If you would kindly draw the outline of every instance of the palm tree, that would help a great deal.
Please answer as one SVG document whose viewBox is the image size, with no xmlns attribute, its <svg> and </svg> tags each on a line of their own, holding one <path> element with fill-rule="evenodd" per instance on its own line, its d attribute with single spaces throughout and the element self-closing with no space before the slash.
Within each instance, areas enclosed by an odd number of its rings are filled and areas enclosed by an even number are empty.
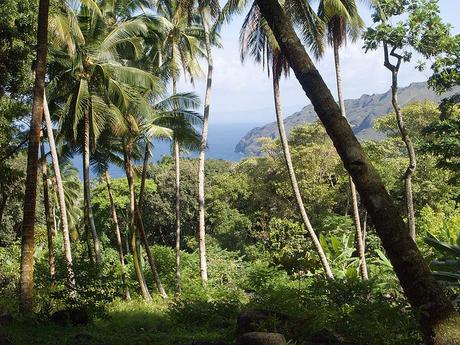
<svg viewBox="0 0 460 345">
<path fill-rule="evenodd" d="M 357 6 L 355 0 L 321 0 L 319 5 L 318 14 L 321 19 L 325 24 L 326 27 L 325 34 L 327 42 L 333 47 L 339 105 L 342 116 L 346 117 L 346 112 L 343 94 L 339 49 L 346 44 L 348 36 L 354 41 L 358 38 L 363 27 L 364 23 L 358 13 Z M 352 198 L 353 218 L 355 229 L 355 235 L 360 262 L 360 272 L 363 279 L 367 280 L 368 276 L 364 245 L 359 212 L 357 192 L 355 185 L 351 177 L 349 177 L 349 184 Z"/>
<path fill-rule="evenodd" d="M 202 28 L 196 15 L 190 15 L 185 8 L 181 6 L 180 2 L 176 0 L 166 0 L 159 3 L 158 11 L 161 15 L 165 30 L 165 39 L 162 52 L 165 59 L 163 67 L 169 71 L 172 81 L 172 92 L 174 97 L 177 93 L 177 79 L 180 75 L 180 71 L 182 68 L 193 84 L 194 79 L 201 74 L 201 70 L 197 60 L 200 57 L 204 57 L 205 55 L 200 46 L 202 34 Z M 175 165 L 176 183 L 176 203 L 175 207 L 176 219 L 175 225 L 176 233 L 176 266 L 177 292 L 180 291 L 180 206 L 180 134 L 177 130 L 174 132 L 173 147 L 173 153 Z"/>
<path fill-rule="evenodd" d="M 106 126 L 114 125 L 121 117 L 121 111 L 128 108 L 133 103 L 143 104 L 140 96 L 134 88 L 154 88 L 157 82 L 153 76 L 139 69 L 123 65 L 122 60 L 135 58 L 141 50 L 140 36 L 147 32 L 147 26 L 142 17 L 118 22 L 109 8 L 111 4 L 107 3 L 108 11 L 102 11 L 92 7 L 82 6 L 76 11 L 67 7 L 65 11 L 66 16 L 60 20 L 68 25 L 57 26 L 56 39 L 62 48 L 54 54 L 58 72 L 53 81 L 52 89 L 54 97 L 64 102 L 64 115 L 61 119 L 61 130 L 66 132 L 68 141 L 80 145 L 83 156 L 84 193 L 86 216 L 86 226 L 92 231 L 97 263 L 101 263 L 101 251 L 97 232 L 95 228 L 91 202 L 91 197 L 89 167 L 91 146 L 94 150 L 98 136 Z"/>
<path fill-rule="evenodd" d="M 42 140 L 40 148 L 41 154 L 41 167 L 42 175 L 43 193 L 43 197 L 45 216 L 47 231 L 48 257 L 51 282 L 53 285 L 55 278 L 55 262 L 54 247 L 53 238 L 56 231 L 52 217 L 51 212 L 51 207 L 49 193 L 49 185 L 47 163 L 47 159 L 45 151 L 44 140 Z"/>
<path fill-rule="evenodd" d="M 33 90 L 33 100 L 27 161 L 26 185 L 24 198 L 21 252 L 20 293 L 21 308 L 24 314 L 28 314 L 32 313 L 33 304 L 34 242 L 36 203 L 37 186 L 38 152 L 43 110 L 43 100 L 45 84 L 46 65 L 48 44 L 47 45 L 48 25 L 49 0 L 40 0 L 39 5 L 37 37 L 37 53 L 35 71 L 35 82 Z"/>
<path fill-rule="evenodd" d="M 347 170 L 352 176 L 363 202 L 371 217 L 374 225 L 404 291 L 415 312 L 420 312 L 420 324 L 427 344 L 446 345 L 460 342 L 460 316 L 432 275 L 426 262 L 407 230 L 399 211 L 388 194 L 379 175 L 366 155 L 345 118 L 341 114 L 340 109 L 297 35 L 289 18 L 277 0 L 256 0 L 282 51 L 286 56 L 299 82 L 315 108 Z"/>
<path fill-rule="evenodd" d="M 319 257 L 324 270 L 328 279 L 333 279 L 333 274 L 330 268 L 327 258 L 315 232 L 311 224 L 305 209 L 295 173 L 290 153 L 287 136 L 284 128 L 283 117 L 281 107 L 281 99 L 279 85 L 279 81 L 283 73 L 287 76 L 289 73 L 289 64 L 265 20 L 261 15 L 258 5 L 254 3 L 246 17 L 240 34 L 241 58 L 243 62 L 247 55 L 252 55 L 256 61 L 265 65 L 271 63 L 275 109 L 279 133 L 285 159 L 292 187 L 303 222 L 312 240 Z"/>
<path fill-rule="evenodd" d="M 47 132 L 48 143 L 51 155 L 54 174 L 56 183 L 59 206 L 60 214 L 60 218 L 63 236 L 65 258 L 67 273 L 67 279 L 70 287 L 75 288 L 75 277 L 72 265 L 72 254 L 71 249 L 69 228 L 65 198 L 65 194 L 57 152 L 54 136 L 52 123 L 45 92 L 44 95 L 44 115 Z"/>
<path fill-rule="evenodd" d="M 91 164 L 94 171 L 105 181 L 110 203 L 112 220 L 113 224 L 115 237 L 117 242 L 117 246 L 122 273 L 121 277 L 124 288 L 124 297 L 127 301 L 131 299 L 127 283 L 127 274 L 125 266 L 125 261 L 122 241 L 117 212 L 114 201 L 111 184 L 111 180 L 109 172 L 109 164 L 111 163 L 120 166 L 122 163 L 118 155 L 114 153 L 114 146 L 116 143 L 110 135 L 100 135 L 98 148 L 91 158 Z"/>
<path fill-rule="evenodd" d="M 196 6 L 200 15 L 204 36 L 204 42 L 206 51 L 207 65 L 207 81 L 204 102 L 203 123 L 201 135 L 201 141 L 199 155 L 198 186 L 198 201 L 199 205 L 198 214 L 198 229 L 199 245 L 200 267 L 200 274 L 202 281 L 206 282 L 208 278 L 206 254 L 206 242 L 205 235 L 206 235 L 205 222 L 205 154 L 207 146 L 211 93 L 213 68 L 212 47 L 209 18 L 216 19 L 220 12 L 220 5 L 218 0 L 186 0 L 181 3 L 188 9 L 188 13 L 192 15 Z"/>
</svg>

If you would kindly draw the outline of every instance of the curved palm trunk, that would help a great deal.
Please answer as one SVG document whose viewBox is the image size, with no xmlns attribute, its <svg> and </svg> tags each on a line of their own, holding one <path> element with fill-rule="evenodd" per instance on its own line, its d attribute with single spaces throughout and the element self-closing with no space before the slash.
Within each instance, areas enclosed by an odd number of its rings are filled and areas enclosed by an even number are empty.
<svg viewBox="0 0 460 345">
<path fill-rule="evenodd" d="M 367 157 L 346 119 L 341 116 L 340 109 L 295 32 L 290 21 L 277 0 L 256 0 L 290 65 L 323 124 L 343 162 L 345 167 L 355 182 L 363 203 L 371 216 L 375 227 L 405 293 L 414 311 L 420 318 L 421 329 L 424 335 L 425 344 L 434 345 L 460 344 L 460 316 L 432 275 L 427 263 L 407 231 L 406 226 L 395 205 L 387 192 L 379 175 Z"/>
<path fill-rule="evenodd" d="M 40 129 L 42 121 L 43 107 L 43 99 L 45 83 L 47 47 L 49 0 L 40 0 L 39 5 L 37 37 L 37 52 L 35 76 L 35 81 L 33 91 L 33 101 L 28 150 L 23 211 L 23 222 L 22 227 L 21 250 L 20 295 L 21 309 L 24 314 L 31 314 L 33 310 L 33 289 L 34 281 L 33 277 L 34 269 L 34 243 L 37 187 L 38 153 L 40 138 Z"/>
<path fill-rule="evenodd" d="M 136 215 L 134 186 L 133 171 L 129 157 L 125 151 L 124 155 L 125 171 L 127 179 L 130 197 L 129 214 L 129 227 L 131 234 L 131 247 L 133 255 L 134 266 L 137 280 L 139 284 L 142 297 L 147 301 L 151 301 L 152 299 L 145 282 L 142 271 L 140 259 L 140 252 L 137 243 L 138 232 L 135 223 Z"/>
<path fill-rule="evenodd" d="M 117 242 L 120 263 L 122 268 L 122 283 L 125 290 L 124 294 L 126 300 L 131 300 L 129 290 L 127 286 L 126 276 L 126 272 L 124 258 L 122 241 L 121 236 L 116 209 L 114 202 L 113 197 L 110 180 L 110 176 L 108 170 L 105 170 L 104 175 L 108 191 L 111 208 L 112 219 L 114 226 L 114 230 Z"/>
<path fill-rule="evenodd" d="M 351 177 L 349 177 L 349 184 L 351 193 L 352 201 L 353 219 L 355 230 L 355 236 L 360 263 L 359 266 L 361 276 L 363 280 L 368 280 L 368 276 L 367 265 L 365 255 L 365 246 L 363 242 L 363 238 L 361 228 L 361 224 L 359 212 L 357 192 L 356 187 Z M 334 48 L 334 54 L 336 77 L 338 95 L 340 111 L 342 116 L 346 118 L 346 112 L 343 94 L 340 61 L 339 53 L 339 49 L 338 45 L 334 43 L 333 50 Z"/>
<path fill-rule="evenodd" d="M 42 175 L 44 207 L 45 211 L 45 215 L 47 230 L 48 257 L 51 284 L 54 284 L 55 278 L 55 261 L 54 250 L 53 237 L 54 231 L 53 229 L 54 225 L 51 213 L 50 201 L 49 196 L 49 188 L 47 166 L 44 144 L 43 140 L 40 147 L 41 151 L 41 165 Z"/>
<path fill-rule="evenodd" d="M 180 243 L 181 239 L 180 218 L 180 150 L 178 141 L 175 138 L 174 143 L 174 150 L 176 187 L 176 201 L 175 208 L 176 220 L 175 224 L 176 236 L 175 248 L 176 262 L 176 291 L 179 295 L 181 291 L 181 285 L 180 262 Z"/>
<path fill-rule="evenodd" d="M 281 99 L 279 85 L 279 79 L 273 72 L 273 86 L 275 109 L 279 133 L 284 155 L 290 179 L 291 184 L 302 219 L 303 222 L 314 245 L 316 251 L 320 259 L 321 264 L 328 279 L 334 279 L 334 277 L 323 249 L 310 222 L 304 206 L 291 158 L 288 142 L 284 126 L 281 105 Z"/>
<path fill-rule="evenodd" d="M 51 118 L 46 97 L 46 93 L 44 93 L 44 115 L 47 131 L 47 135 L 55 178 L 55 183 L 57 191 L 59 205 L 61 226 L 62 226 L 65 259 L 67 272 L 67 279 L 71 288 L 75 288 L 75 276 L 73 270 L 70 236 L 69 230 L 64 190 L 57 152 L 54 136 Z"/>
<path fill-rule="evenodd" d="M 149 152 L 148 143 L 146 143 L 144 156 L 142 173 L 141 178 L 141 183 L 139 197 L 139 204 L 135 204 L 137 224 L 140 232 L 140 236 L 145 249 L 157 289 L 162 298 L 166 299 L 168 297 L 162 284 L 154 257 L 151 252 L 147 237 L 145 231 L 141 210 L 143 206 L 145 195 L 145 186 L 148 164 Z"/>
<path fill-rule="evenodd" d="M 410 137 L 404 124 L 402 111 L 399 105 L 397 91 L 398 93 L 398 77 L 400 65 L 403 57 L 397 54 L 393 51 L 389 53 L 388 50 L 387 44 L 384 44 L 385 63 L 385 67 L 391 71 L 392 75 L 392 105 L 395 111 L 398 128 L 403 142 L 405 144 L 409 160 L 409 164 L 405 172 L 404 176 L 406 199 L 406 203 L 409 231 L 411 237 L 415 242 L 416 237 L 415 214 L 412 189 L 412 177 L 416 169 L 416 159 L 414 147 Z M 390 55 L 397 59 L 396 65 L 392 65 L 389 60 Z"/>
<path fill-rule="evenodd" d="M 90 179 L 89 171 L 90 139 L 90 132 L 89 115 L 86 111 L 83 118 L 84 124 L 84 136 L 83 159 L 83 169 L 84 191 L 84 195 L 86 210 L 86 218 L 87 228 L 90 228 L 93 239 L 95 252 L 96 262 L 98 266 L 101 264 L 101 253 L 100 244 L 97 232 L 95 226 L 91 200 Z"/>
<path fill-rule="evenodd" d="M 200 274 L 202 281 L 206 282 L 208 279 L 206 252 L 206 246 L 205 235 L 206 235 L 205 226 L 205 152 L 207 144 L 210 105 L 212 81 L 213 66 L 212 53 L 208 23 L 204 9 L 200 9 L 200 15 L 203 23 L 208 66 L 206 92 L 204 102 L 204 112 L 202 132 L 199 157 L 199 164 L 198 179 L 199 185 L 198 190 L 199 212 L 199 232 L 198 230 L 199 239 Z"/>
</svg>

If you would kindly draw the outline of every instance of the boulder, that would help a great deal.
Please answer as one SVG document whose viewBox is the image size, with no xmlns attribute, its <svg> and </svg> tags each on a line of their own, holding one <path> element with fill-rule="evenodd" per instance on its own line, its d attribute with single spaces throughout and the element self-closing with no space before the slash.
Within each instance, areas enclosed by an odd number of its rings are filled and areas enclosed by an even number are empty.
<svg viewBox="0 0 460 345">
<path fill-rule="evenodd" d="M 323 329 L 309 336 L 307 340 L 308 342 L 306 343 L 313 345 L 339 345 L 344 343 L 344 338 L 340 335 L 328 329 Z"/>
<path fill-rule="evenodd" d="M 250 332 L 246 333 L 239 337 L 238 341 L 238 345 L 286 345 L 287 343 L 285 338 L 282 334 L 278 333 L 258 332 Z"/>
<path fill-rule="evenodd" d="M 238 316 L 237 321 L 237 327 L 236 332 L 237 336 L 241 335 L 245 333 L 254 332 L 260 331 L 261 329 L 272 332 L 277 332 L 282 331 L 286 329 L 287 317 L 283 314 L 272 311 L 259 309 L 250 310 L 244 311 Z"/>
<path fill-rule="evenodd" d="M 69 309 L 61 310 L 54 313 L 50 317 L 50 321 L 59 325 L 65 326 L 68 325 L 85 325 L 89 324 L 91 320 L 88 312 L 84 309 L 71 308 Z"/>
</svg>

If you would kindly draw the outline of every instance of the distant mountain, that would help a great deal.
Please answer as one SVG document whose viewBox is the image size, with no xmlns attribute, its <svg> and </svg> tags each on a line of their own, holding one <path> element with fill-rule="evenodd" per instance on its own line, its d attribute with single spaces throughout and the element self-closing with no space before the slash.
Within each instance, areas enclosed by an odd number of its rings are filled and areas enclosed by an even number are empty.
<svg viewBox="0 0 460 345">
<path fill-rule="evenodd" d="M 363 95 L 358 99 L 345 100 L 345 106 L 348 120 L 358 138 L 363 139 L 377 139 L 383 136 L 376 132 L 371 128 L 376 118 L 387 114 L 393 110 L 391 102 L 391 90 L 383 94 Z M 408 87 L 400 88 L 398 94 L 399 102 L 401 106 L 418 101 L 429 100 L 439 103 L 441 99 L 460 92 L 460 87 L 455 88 L 446 94 L 438 95 L 428 87 L 426 82 L 411 83 Z M 248 155 L 259 155 L 261 146 L 258 139 L 264 137 L 274 138 L 278 137 L 278 131 L 276 121 L 260 127 L 252 128 L 238 143 L 235 148 L 235 152 L 242 153 Z M 311 123 L 318 119 L 312 105 L 307 105 L 300 111 L 295 113 L 284 119 L 284 123 L 287 131 L 300 124 Z"/>
</svg>

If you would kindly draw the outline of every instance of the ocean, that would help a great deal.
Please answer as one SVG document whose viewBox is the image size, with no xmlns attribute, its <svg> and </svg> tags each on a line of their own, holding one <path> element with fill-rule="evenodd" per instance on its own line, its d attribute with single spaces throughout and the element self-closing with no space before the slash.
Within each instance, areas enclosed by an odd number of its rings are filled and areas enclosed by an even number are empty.
<svg viewBox="0 0 460 345">
<path fill-rule="evenodd" d="M 235 147 L 239 141 L 247 132 L 255 127 L 263 125 L 263 122 L 255 123 L 213 123 L 211 122 L 209 126 L 208 139 L 208 149 L 206 155 L 206 159 L 220 159 L 237 162 L 246 156 L 242 154 L 234 152 Z M 171 154 L 171 142 L 154 141 L 153 160 L 156 161 L 160 160 L 163 156 L 167 156 Z M 124 171 L 120 168 L 116 166 L 110 166 L 109 171 L 112 177 L 117 178 L 124 177 Z M 79 155 L 73 158 L 72 162 L 79 171 L 80 173 L 80 178 L 82 178 L 82 157 Z M 186 157 L 198 157 L 198 153 L 194 152 L 183 155 Z M 94 174 L 90 173 L 92 178 L 95 178 Z"/>
</svg>

